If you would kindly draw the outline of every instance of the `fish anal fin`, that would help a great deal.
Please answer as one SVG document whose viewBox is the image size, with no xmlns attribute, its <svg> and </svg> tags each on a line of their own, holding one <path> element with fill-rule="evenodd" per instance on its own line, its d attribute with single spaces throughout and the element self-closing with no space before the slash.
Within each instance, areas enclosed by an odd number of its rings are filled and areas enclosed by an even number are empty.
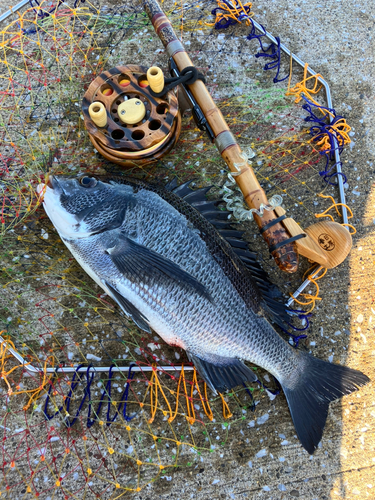
<svg viewBox="0 0 375 500">
<path fill-rule="evenodd" d="M 186 353 L 194 364 L 198 372 L 210 388 L 215 392 L 224 392 L 224 391 L 235 387 L 247 381 L 252 382 L 258 381 L 256 374 L 241 361 L 236 358 L 219 356 L 211 354 L 205 359 L 189 352 Z"/>
<path fill-rule="evenodd" d="M 129 301 L 124 297 L 110 284 L 106 281 L 104 281 L 105 286 L 109 291 L 111 296 L 118 304 L 127 316 L 130 316 L 134 322 L 138 327 L 147 332 L 151 334 L 151 330 L 148 324 L 148 319 Z"/>
</svg>

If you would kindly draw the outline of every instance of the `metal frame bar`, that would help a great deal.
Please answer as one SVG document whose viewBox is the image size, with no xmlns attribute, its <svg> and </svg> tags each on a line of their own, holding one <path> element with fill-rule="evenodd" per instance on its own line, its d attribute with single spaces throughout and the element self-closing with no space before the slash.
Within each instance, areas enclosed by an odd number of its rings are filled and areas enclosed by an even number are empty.
<svg viewBox="0 0 375 500">
<path fill-rule="evenodd" d="M 8 346 L 9 351 L 24 367 L 30 374 L 44 373 L 44 371 L 30 364 L 23 358 L 19 352 Z M 345 204 L 345 197 L 343 176 L 338 174 L 339 196 L 342 205 L 342 217 L 345 224 L 349 223 Z M 4 21 L 13 14 L 29 3 L 29 0 L 22 0 L 17 5 L 0 16 L 0 22 Z M 305 68 L 305 62 L 287 48 L 284 44 L 280 43 L 280 49 L 301 67 Z M 312 281 L 306 279 L 293 294 L 286 304 L 289 308 L 293 303 L 295 298 L 299 296 Z M 266 36 L 270 41 L 277 45 L 279 43 L 274 36 L 263 28 L 258 22 L 253 19 L 251 21 L 259 32 Z M 318 81 L 324 86 L 326 95 L 327 104 L 329 108 L 333 108 L 331 92 L 328 83 L 322 78 L 318 76 Z M 337 146 L 334 151 L 336 166 L 336 172 L 342 174 L 340 154 Z M 82 372 L 87 370 L 87 367 L 78 368 L 79 367 L 64 367 L 61 373 L 73 373 L 77 371 Z M 160 369 L 164 371 L 177 371 L 181 370 L 182 365 L 174 366 L 161 366 Z M 152 371 L 154 367 L 140 367 L 136 365 L 131 369 L 135 372 L 148 371 Z M 125 367 L 113 367 L 112 372 L 128 372 L 129 366 Z M 109 371 L 110 367 L 93 367 L 93 370 L 100 373 Z M 309 275 L 314 277 L 324 268 L 318 265 Z M 310 75 L 314 76 L 318 74 L 308 66 L 307 71 Z M 56 373 L 56 368 L 46 368 L 45 373 Z M 193 366 L 184 366 L 184 370 L 190 371 L 195 369 Z M 7 343 L 0 334 L 0 343 Z M 329 116 L 330 122 L 334 119 Z"/>
<path fill-rule="evenodd" d="M 303 68 L 305 67 L 305 62 L 289 50 L 284 44 L 280 43 L 280 49 L 295 61 L 297 64 Z M 327 103 L 329 108 L 333 108 L 332 99 L 329 84 L 322 78 L 318 76 L 318 81 L 324 86 L 326 94 Z M 258 23 L 252 18 L 253 25 L 272 42 L 277 45 L 279 43 L 274 36 L 268 32 Z M 342 175 L 338 175 L 339 194 L 340 202 L 345 205 L 345 197 L 343 177 Z M 338 147 L 334 150 L 336 166 L 337 173 L 342 174 L 340 155 Z M 348 224 L 348 219 L 346 207 L 342 205 L 342 217 L 345 224 Z M 310 75 L 314 76 L 318 74 L 308 66 L 307 71 Z M 330 123 L 334 120 L 330 115 Z"/>
<path fill-rule="evenodd" d="M 0 16 L 0 22 L 4 21 L 14 13 L 16 12 L 29 3 L 29 0 L 21 0 L 21 2 L 20 2 Z"/>
<path fill-rule="evenodd" d="M 31 364 L 16 350 L 9 346 L 6 340 L 0 334 L 0 344 L 6 345 L 9 351 L 23 366 L 25 370 L 32 374 L 56 373 L 56 368 L 47 368 L 44 370 L 38 368 Z M 182 367 L 187 371 L 193 371 L 195 366 L 172 365 L 158 366 L 156 370 L 169 371 L 181 371 Z M 60 369 L 60 373 L 62 374 L 78 372 L 86 372 L 89 366 L 81 366 L 77 365 L 72 367 L 67 366 Z M 144 366 L 132 365 L 132 372 L 150 372 L 154 370 L 154 366 Z M 126 366 L 122 367 L 118 366 L 114 366 L 111 372 L 128 372 L 130 367 L 131 366 Z M 99 373 L 110 371 L 110 367 L 98 367 L 93 366 L 89 369 Z"/>
</svg>

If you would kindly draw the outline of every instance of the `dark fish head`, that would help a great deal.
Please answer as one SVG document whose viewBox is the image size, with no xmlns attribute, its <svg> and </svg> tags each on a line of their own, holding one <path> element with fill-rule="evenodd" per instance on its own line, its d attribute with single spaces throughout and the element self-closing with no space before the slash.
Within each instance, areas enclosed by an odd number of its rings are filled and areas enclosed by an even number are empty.
<svg viewBox="0 0 375 500">
<path fill-rule="evenodd" d="M 40 184 L 37 189 L 38 193 L 43 197 L 43 204 L 47 214 L 61 236 L 70 239 L 82 238 L 108 230 L 119 227 L 124 219 L 126 211 L 134 202 L 133 192 L 130 186 L 118 184 L 89 174 L 84 174 L 79 176 L 57 176 L 53 175 L 49 177 L 47 184 Z"/>
</svg>

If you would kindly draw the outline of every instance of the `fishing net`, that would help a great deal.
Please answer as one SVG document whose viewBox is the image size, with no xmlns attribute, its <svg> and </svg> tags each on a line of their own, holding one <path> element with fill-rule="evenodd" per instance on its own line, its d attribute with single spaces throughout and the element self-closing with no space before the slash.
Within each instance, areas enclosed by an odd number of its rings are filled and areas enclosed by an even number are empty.
<svg viewBox="0 0 375 500">
<path fill-rule="evenodd" d="M 230 428 L 240 432 L 254 425 L 253 406 L 272 394 L 261 385 L 240 388 L 214 398 L 190 366 L 183 352 L 166 346 L 157 335 L 141 333 L 88 277 L 59 239 L 42 208 L 38 206 L 35 189 L 48 173 L 112 172 L 117 170 L 95 152 L 82 125 L 81 100 L 91 81 L 104 70 L 122 64 L 160 65 L 167 73 L 168 62 L 160 42 L 137 2 L 116 6 L 74 2 L 54 3 L 48 2 L 30 4 L 7 20 L 0 33 L 0 128 L 1 308 L 0 312 L 2 392 L 1 419 L 2 443 L 1 494 L 6 498 L 119 498 L 131 491 L 138 491 L 160 476 L 168 480 L 179 467 L 186 467 L 221 449 L 231 440 Z M 267 43 L 251 25 L 250 3 L 237 10 L 215 2 L 167 3 L 162 4 L 195 64 L 206 77 L 209 89 L 241 146 L 247 154 L 267 195 L 280 194 L 288 214 L 305 227 L 313 223 L 315 213 L 328 209 L 332 202 L 319 196 L 323 193 L 337 199 L 337 177 L 332 169 L 332 128 L 328 130 L 325 98 L 315 77 L 309 80 L 302 70 L 280 56 L 280 47 Z M 217 194 L 221 188 L 228 206 L 241 219 L 247 214 L 217 150 L 189 116 L 184 116 L 180 139 L 169 155 L 155 165 L 130 170 L 129 174 L 149 180 L 194 180 L 195 187 L 214 185 Z M 277 273 L 251 223 L 246 223 L 247 237 L 258 246 L 268 273 Z M 309 265 L 304 261 L 297 276 L 289 277 L 283 291 L 292 293 Z M 348 126 L 335 115 L 339 147 L 348 141 Z M 271 386 L 273 382 L 264 374 L 258 377 Z"/>
</svg>

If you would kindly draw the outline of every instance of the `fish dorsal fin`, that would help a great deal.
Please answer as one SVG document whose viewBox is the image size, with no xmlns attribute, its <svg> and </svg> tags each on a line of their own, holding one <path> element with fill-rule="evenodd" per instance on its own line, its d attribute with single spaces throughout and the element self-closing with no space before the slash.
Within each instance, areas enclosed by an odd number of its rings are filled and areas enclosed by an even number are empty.
<svg viewBox="0 0 375 500">
<path fill-rule="evenodd" d="M 178 186 L 176 176 L 172 181 L 167 184 L 166 188 L 183 199 L 200 212 L 203 217 L 214 226 L 222 238 L 224 238 L 230 245 L 233 251 L 240 259 L 245 266 L 250 272 L 258 287 L 261 295 L 264 302 L 264 306 L 272 320 L 284 329 L 287 328 L 290 319 L 287 313 L 288 309 L 283 302 L 284 300 L 283 296 L 279 289 L 269 279 L 267 274 L 263 269 L 260 264 L 256 253 L 249 248 L 249 243 L 242 239 L 244 232 L 235 228 L 238 223 L 229 219 L 231 214 L 228 210 L 223 210 L 218 206 L 223 200 L 207 200 L 206 196 L 212 186 L 201 188 L 195 190 L 190 187 L 194 179 Z"/>
<path fill-rule="evenodd" d="M 179 186 L 178 185 L 177 177 L 174 177 L 172 180 L 165 185 L 165 189 L 169 191 L 172 191 Z"/>
</svg>

